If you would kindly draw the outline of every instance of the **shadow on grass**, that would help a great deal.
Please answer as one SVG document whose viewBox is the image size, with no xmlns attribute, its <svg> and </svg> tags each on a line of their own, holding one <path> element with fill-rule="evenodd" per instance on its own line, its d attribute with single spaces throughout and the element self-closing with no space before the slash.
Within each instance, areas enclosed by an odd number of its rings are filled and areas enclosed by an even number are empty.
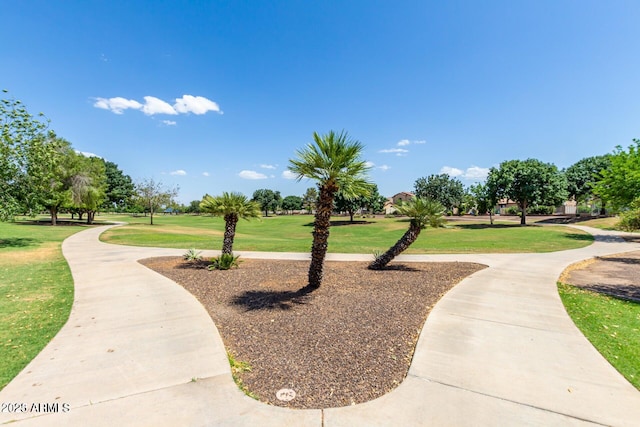
<svg viewBox="0 0 640 427">
<path fill-rule="evenodd" d="M 470 230 L 485 229 L 493 229 L 514 228 L 518 228 L 523 226 L 519 224 L 495 224 L 483 223 L 465 224 L 457 223 L 453 225 L 457 228 Z M 524 227 L 539 227 L 539 226 L 528 224 Z"/>
<path fill-rule="evenodd" d="M 330 221 L 330 226 L 339 226 L 358 225 L 362 225 L 371 224 L 375 223 L 373 221 L 359 220 L 353 220 L 355 221 L 351 222 L 348 220 L 338 220 L 336 221 Z M 309 223 L 303 225 L 309 227 L 314 227 L 314 222 Z"/>
<path fill-rule="evenodd" d="M 110 224 L 110 222 L 100 222 L 96 221 L 92 224 L 87 224 L 86 219 L 80 220 L 60 219 L 56 221 L 56 226 L 86 226 L 101 225 Z M 21 225 L 52 226 L 50 219 L 43 219 L 41 220 L 23 220 L 15 222 L 16 225 Z"/>
<path fill-rule="evenodd" d="M 266 291 L 262 290 L 246 291 L 235 297 L 232 302 L 235 305 L 244 307 L 246 311 L 265 310 L 287 310 L 291 309 L 296 305 L 304 305 L 308 302 L 314 289 L 306 286 L 296 291 Z"/>
<path fill-rule="evenodd" d="M 13 248 L 24 247 L 35 246 L 42 242 L 36 239 L 30 238 L 8 238 L 4 239 L 0 238 L 0 248 Z"/>
</svg>

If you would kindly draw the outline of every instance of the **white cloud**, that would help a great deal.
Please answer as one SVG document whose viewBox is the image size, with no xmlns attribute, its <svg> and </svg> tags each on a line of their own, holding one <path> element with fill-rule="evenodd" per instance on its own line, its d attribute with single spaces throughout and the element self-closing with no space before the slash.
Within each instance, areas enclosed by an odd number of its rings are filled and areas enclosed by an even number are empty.
<svg viewBox="0 0 640 427">
<path fill-rule="evenodd" d="M 464 171 L 461 170 L 453 167 L 445 166 L 440 169 L 440 174 L 446 174 L 452 177 L 455 177 L 460 176 L 464 174 Z"/>
<path fill-rule="evenodd" d="M 176 115 L 178 114 L 172 106 L 166 102 L 158 98 L 151 96 L 144 96 L 145 103 L 143 107 L 142 106 L 142 111 L 147 115 L 163 114 Z"/>
<path fill-rule="evenodd" d="M 267 176 L 261 173 L 255 171 L 247 170 L 243 170 L 238 174 L 241 178 L 245 179 L 256 180 L 265 179 L 269 178 Z"/>
<path fill-rule="evenodd" d="M 387 165 L 382 165 L 376 168 L 379 169 L 383 171 L 386 171 L 390 169 L 391 167 Z"/>
<path fill-rule="evenodd" d="M 409 150 L 401 148 L 393 148 L 391 149 L 387 149 L 379 150 L 379 153 L 395 153 L 397 157 L 398 156 L 406 156 L 409 151 Z"/>
<path fill-rule="evenodd" d="M 370 161 L 366 161 L 365 164 L 366 167 L 369 168 L 373 168 L 375 165 L 376 164 Z"/>
<path fill-rule="evenodd" d="M 102 158 L 102 157 L 96 154 L 89 152 L 84 152 L 77 150 L 73 150 L 78 154 L 80 154 L 86 157 L 89 157 Z"/>
<path fill-rule="evenodd" d="M 281 173 L 282 178 L 291 180 L 293 179 L 297 179 L 297 175 L 296 174 L 289 170 L 286 170 Z"/>
<path fill-rule="evenodd" d="M 412 142 L 415 144 L 426 144 L 426 141 L 424 140 L 417 140 Z"/>
<path fill-rule="evenodd" d="M 172 115 L 192 113 L 198 115 L 202 115 L 211 110 L 223 114 L 217 103 L 201 96 L 184 95 L 180 98 L 176 98 L 173 106 L 167 102 L 154 96 L 144 96 L 144 104 L 134 100 L 121 97 L 107 98 L 96 97 L 93 106 L 97 108 L 108 110 L 116 114 L 122 114 L 125 109 L 134 109 L 143 111 L 146 115 L 165 114 Z M 173 125 L 176 123 L 167 121 L 166 125 Z"/>
<path fill-rule="evenodd" d="M 473 167 L 468 168 L 465 174 L 465 178 L 469 179 L 478 180 L 485 180 L 487 177 L 489 172 L 489 168 L 483 168 L 475 166 L 471 166 Z"/>
<path fill-rule="evenodd" d="M 187 175 L 187 172 L 183 170 L 176 170 L 171 172 L 170 171 L 170 175 L 183 176 Z"/>
<path fill-rule="evenodd" d="M 463 170 L 453 167 L 445 166 L 441 168 L 440 172 L 448 175 L 452 177 L 459 177 L 463 178 L 467 180 L 476 181 L 481 181 L 486 179 L 489 172 L 489 168 L 483 168 L 475 166 L 472 166 L 463 171 Z"/>
<path fill-rule="evenodd" d="M 276 166 L 268 164 L 261 164 L 260 167 L 264 169 L 276 169 Z"/>
<path fill-rule="evenodd" d="M 400 141 L 397 144 L 397 146 L 406 146 L 410 144 L 410 141 L 406 139 L 404 139 Z"/>
<path fill-rule="evenodd" d="M 168 120 L 162 120 L 162 123 L 168 126 L 174 126 L 178 123 L 176 121 Z"/>
<path fill-rule="evenodd" d="M 93 107 L 109 110 L 116 114 L 122 114 L 124 110 L 131 108 L 134 109 L 142 109 L 143 105 L 138 102 L 134 100 L 130 100 L 120 97 L 116 97 L 107 99 L 97 97 Z"/>
<path fill-rule="evenodd" d="M 213 111 L 223 114 L 218 105 L 218 104 L 206 98 L 201 96 L 183 95 L 183 98 L 177 98 L 173 108 L 180 113 L 193 113 L 197 115 L 201 115 L 206 113 L 209 111 Z"/>
<path fill-rule="evenodd" d="M 378 151 L 381 153 L 395 153 L 399 155 L 401 155 L 409 152 L 409 150 L 400 148 L 394 148 L 390 149 L 385 149 Z"/>
<path fill-rule="evenodd" d="M 203 172 L 202 175 L 206 177 L 210 176 L 209 172 Z"/>
</svg>

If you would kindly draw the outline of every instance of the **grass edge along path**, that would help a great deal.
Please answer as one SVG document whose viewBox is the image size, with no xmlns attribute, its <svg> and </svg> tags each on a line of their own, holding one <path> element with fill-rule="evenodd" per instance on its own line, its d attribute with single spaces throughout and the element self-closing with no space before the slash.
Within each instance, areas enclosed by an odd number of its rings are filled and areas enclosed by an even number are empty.
<svg viewBox="0 0 640 427">
<path fill-rule="evenodd" d="M 61 246 L 65 238 L 84 229 L 76 226 L 61 226 L 31 225 L 27 222 L 19 221 L 15 223 L 0 223 L 0 314 L 0 389 L 4 388 L 51 340 L 68 320 L 74 297 L 73 279 L 68 265 L 63 256 Z"/>
<path fill-rule="evenodd" d="M 640 303 L 625 300 L 601 294 L 564 283 L 558 281 L 558 290 L 562 301 L 568 314 L 583 334 L 610 364 L 615 368 L 634 386 L 640 391 Z"/>
</svg>

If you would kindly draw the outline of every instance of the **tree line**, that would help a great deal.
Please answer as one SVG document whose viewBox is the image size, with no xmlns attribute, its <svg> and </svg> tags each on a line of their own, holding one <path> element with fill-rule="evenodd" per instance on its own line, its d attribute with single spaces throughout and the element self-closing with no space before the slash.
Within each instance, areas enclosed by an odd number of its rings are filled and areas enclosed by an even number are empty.
<svg viewBox="0 0 640 427">
<path fill-rule="evenodd" d="M 0 103 L 0 220 L 7 221 L 18 215 L 34 215 L 45 211 L 50 214 L 52 225 L 56 225 L 59 212 L 70 213 L 82 220 L 85 215 L 87 223 L 91 224 L 98 211 L 119 212 L 154 212 L 158 207 L 173 204 L 177 193 L 177 189 L 168 189 L 149 178 L 136 183 L 114 163 L 95 156 L 85 155 L 75 150 L 70 142 L 58 136 L 49 126 L 49 122 L 42 113 L 37 116 L 31 115 L 21 101 L 5 97 Z"/>
<path fill-rule="evenodd" d="M 450 213 L 492 213 L 500 200 L 508 200 L 517 204 L 522 225 L 526 224 L 526 214 L 531 213 L 553 213 L 555 207 L 569 200 L 574 200 L 579 205 L 599 205 L 599 213 L 604 215 L 607 210 L 614 213 L 626 213 L 637 211 L 640 195 L 640 140 L 634 139 L 632 145 L 626 150 L 618 146 L 614 153 L 584 158 L 562 171 L 552 164 L 533 159 L 504 161 L 497 167 L 491 168 L 485 182 L 473 185 L 465 189 L 461 181 L 446 174 L 432 175 L 416 180 L 414 187 L 416 197 L 424 197 L 439 201 Z"/>
</svg>

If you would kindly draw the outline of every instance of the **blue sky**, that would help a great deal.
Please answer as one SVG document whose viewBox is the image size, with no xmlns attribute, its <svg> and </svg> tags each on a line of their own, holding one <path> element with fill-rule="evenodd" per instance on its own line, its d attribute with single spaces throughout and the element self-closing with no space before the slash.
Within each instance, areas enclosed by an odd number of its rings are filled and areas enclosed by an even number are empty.
<svg viewBox="0 0 640 427">
<path fill-rule="evenodd" d="M 374 1 L 23 1 L 3 1 L 0 31 L 0 87 L 25 103 L 31 113 L 45 112 L 54 131 L 82 152 L 94 153 L 115 163 L 135 180 L 153 177 L 169 186 L 178 185 L 182 203 L 227 191 L 240 191 L 250 196 L 258 188 L 269 188 L 287 195 L 301 195 L 314 182 L 291 180 L 286 173 L 289 158 L 311 141 L 313 131 L 345 130 L 365 145 L 364 159 L 373 163 L 370 176 L 385 196 L 412 189 L 417 178 L 447 171 L 467 185 L 484 180 L 487 169 L 505 160 L 535 158 L 565 168 L 585 157 L 609 153 L 618 145 L 626 146 L 640 136 L 640 1 Z"/>
</svg>

